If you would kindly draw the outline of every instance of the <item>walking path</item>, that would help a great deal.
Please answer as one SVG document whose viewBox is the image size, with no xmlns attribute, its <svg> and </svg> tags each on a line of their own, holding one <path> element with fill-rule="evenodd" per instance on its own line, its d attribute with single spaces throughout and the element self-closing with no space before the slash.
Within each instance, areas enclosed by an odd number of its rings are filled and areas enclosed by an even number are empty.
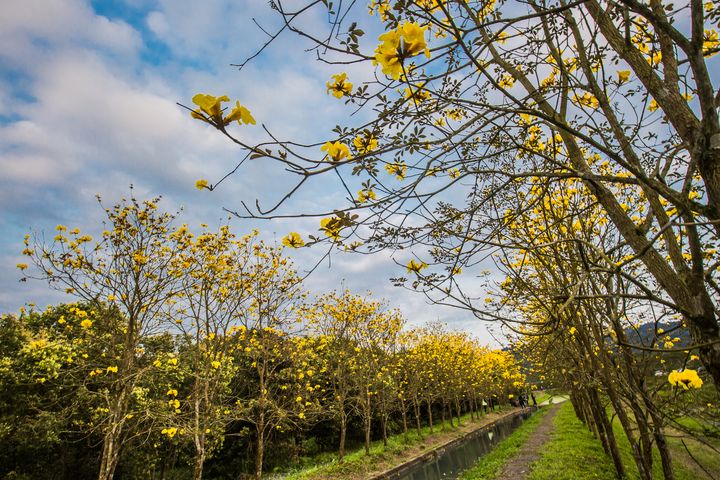
<svg viewBox="0 0 720 480">
<path fill-rule="evenodd" d="M 498 480 L 522 480 L 526 478 L 529 473 L 531 464 L 539 458 L 541 447 L 549 440 L 554 427 L 553 420 L 559 409 L 559 402 L 555 401 L 550 408 L 550 410 L 542 419 L 540 423 L 516 455 L 509 459 L 505 465 L 502 471 L 497 477 Z"/>
</svg>

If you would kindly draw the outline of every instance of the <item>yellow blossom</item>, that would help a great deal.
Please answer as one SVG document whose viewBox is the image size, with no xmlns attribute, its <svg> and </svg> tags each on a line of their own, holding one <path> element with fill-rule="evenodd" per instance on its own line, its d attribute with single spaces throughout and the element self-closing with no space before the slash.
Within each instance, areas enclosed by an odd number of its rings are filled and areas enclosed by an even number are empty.
<svg viewBox="0 0 720 480">
<path fill-rule="evenodd" d="M 378 38 L 381 42 L 376 49 L 373 63 L 381 65 L 383 73 L 396 80 L 403 74 L 403 64 L 404 60 L 419 54 L 424 53 L 429 59 L 430 53 L 425 40 L 425 31 L 428 27 L 420 27 L 419 24 L 412 22 L 405 22 L 396 28 L 381 35 Z"/>
<path fill-rule="evenodd" d="M 621 70 L 617 72 L 618 78 L 618 82 L 621 84 L 626 82 L 629 80 L 631 73 L 629 70 Z"/>
<path fill-rule="evenodd" d="M 419 262 L 413 259 L 406 265 L 406 268 L 409 273 L 414 272 L 414 273 L 418 273 L 423 269 L 428 267 L 428 265 L 424 262 Z"/>
<path fill-rule="evenodd" d="M 338 162 L 345 158 L 349 159 L 351 158 L 350 153 L 348 146 L 338 141 L 334 142 L 330 142 L 328 141 L 321 147 L 321 151 L 325 151 L 328 155 L 334 162 Z"/>
<path fill-rule="evenodd" d="M 353 84 L 347 81 L 347 73 L 340 73 L 342 74 L 332 75 L 332 81 L 326 83 L 327 89 L 327 93 L 330 93 L 337 98 L 341 98 L 345 95 L 348 95 L 352 92 Z"/>
<path fill-rule="evenodd" d="M 364 134 L 366 135 L 358 135 L 353 139 L 353 144 L 357 151 L 361 154 L 366 154 L 378 148 L 378 141 L 376 137 L 369 133 Z"/>
<path fill-rule="evenodd" d="M 376 193 L 371 189 L 363 189 L 358 192 L 358 202 L 360 203 L 364 203 L 370 200 L 375 200 L 376 198 Z"/>
<path fill-rule="evenodd" d="M 573 98 L 573 102 L 579 105 L 584 106 L 595 109 L 599 106 L 599 102 L 595 96 L 588 92 L 585 92 L 581 97 L 575 94 Z"/>
<path fill-rule="evenodd" d="M 385 165 L 385 168 L 388 173 L 395 176 L 398 180 L 402 180 L 405 178 L 407 167 L 404 163 L 400 162 L 390 163 Z"/>
<path fill-rule="evenodd" d="M 196 181 L 195 186 L 198 190 L 201 190 L 208 187 L 208 181 L 204 179 L 200 179 Z"/>
<path fill-rule="evenodd" d="M 208 120 L 202 115 L 204 114 L 212 120 L 219 124 L 222 123 L 222 109 L 221 104 L 230 100 L 226 95 L 218 97 L 206 94 L 196 94 L 191 101 L 201 108 L 191 111 L 191 117 L 205 121 Z"/>
<path fill-rule="evenodd" d="M 340 240 L 340 232 L 343 227 L 342 223 L 340 219 L 336 217 L 328 217 L 321 220 L 320 225 L 320 229 L 327 236 L 335 240 Z"/>
<path fill-rule="evenodd" d="M 292 248 L 298 248 L 304 246 L 305 242 L 299 234 L 295 232 L 291 232 L 282 239 L 282 244 L 288 246 Z"/>
<path fill-rule="evenodd" d="M 256 121 L 247 108 L 241 105 L 239 101 L 236 101 L 236 105 L 228 116 L 224 118 L 223 123 L 226 125 L 233 121 L 237 121 L 239 125 L 248 124 L 256 125 Z"/>
<path fill-rule="evenodd" d="M 698 375 L 696 370 L 689 369 L 685 369 L 681 371 L 673 370 L 668 376 L 668 382 L 675 386 L 682 386 L 683 389 L 688 390 L 691 388 L 700 388 L 703 384 L 703 382 Z"/>
<path fill-rule="evenodd" d="M 80 324 L 81 327 L 84 328 L 89 328 L 91 327 L 93 323 L 92 321 L 88 319 L 84 319 Z"/>
</svg>

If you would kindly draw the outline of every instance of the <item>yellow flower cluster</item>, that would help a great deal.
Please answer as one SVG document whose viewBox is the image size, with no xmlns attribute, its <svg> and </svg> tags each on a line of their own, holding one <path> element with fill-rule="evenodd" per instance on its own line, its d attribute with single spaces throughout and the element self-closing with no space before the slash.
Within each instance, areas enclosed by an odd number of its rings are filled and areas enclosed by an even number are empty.
<svg viewBox="0 0 720 480">
<path fill-rule="evenodd" d="M 412 259 L 406 266 L 408 272 L 410 273 L 415 272 L 413 273 L 418 273 L 423 269 L 428 267 L 428 266 L 425 262 L 419 261 Z"/>
<path fill-rule="evenodd" d="M 589 92 L 585 92 L 582 96 L 578 96 L 576 93 L 573 97 L 573 102 L 579 105 L 584 106 L 595 109 L 599 107 L 599 102 L 597 98 Z"/>
<path fill-rule="evenodd" d="M 327 152 L 327 154 L 333 162 L 338 162 L 344 159 L 348 159 L 352 158 L 349 150 L 348 146 L 338 141 L 334 142 L 330 142 L 328 141 L 321 147 L 321 151 Z"/>
<path fill-rule="evenodd" d="M 347 81 L 347 74 L 343 72 L 342 74 L 332 75 L 332 81 L 326 83 L 327 89 L 327 93 L 330 93 L 337 98 L 341 98 L 346 95 L 348 95 L 352 92 L 353 84 Z"/>
<path fill-rule="evenodd" d="M 378 141 L 376 137 L 367 131 L 364 135 L 358 135 L 353 139 L 353 144 L 358 153 L 362 154 L 366 154 L 372 152 L 378 148 Z"/>
<path fill-rule="evenodd" d="M 295 232 L 291 232 L 282 239 L 282 244 L 289 247 L 294 248 L 298 248 L 304 246 L 305 242 L 299 234 Z"/>
<path fill-rule="evenodd" d="M 691 388 L 699 389 L 703 384 L 703 382 L 698 375 L 696 370 L 689 369 L 685 369 L 681 371 L 673 370 L 668 376 L 668 381 L 674 386 L 682 386 L 683 389 L 688 390 Z"/>
<path fill-rule="evenodd" d="M 223 110 L 222 103 L 230 101 L 229 97 L 224 95 L 219 97 L 206 94 L 196 94 L 191 101 L 199 107 L 191 112 L 192 117 L 211 124 L 217 127 L 223 127 L 236 120 L 240 124 L 256 124 L 255 120 L 248 109 L 241 105 L 239 101 L 236 101 L 236 105 L 228 115 L 223 118 Z"/>
<path fill-rule="evenodd" d="M 430 59 L 430 53 L 425 38 L 425 32 L 428 27 L 420 27 L 416 22 L 405 22 L 394 29 L 380 35 L 378 39 L 382 42 L 376 49 L 373 64 L 376 65 L 381 65 L 383 73 L 398 81 L 403 74 L 403 63 L 405 59 L 424 53 Z"/>
</svg>

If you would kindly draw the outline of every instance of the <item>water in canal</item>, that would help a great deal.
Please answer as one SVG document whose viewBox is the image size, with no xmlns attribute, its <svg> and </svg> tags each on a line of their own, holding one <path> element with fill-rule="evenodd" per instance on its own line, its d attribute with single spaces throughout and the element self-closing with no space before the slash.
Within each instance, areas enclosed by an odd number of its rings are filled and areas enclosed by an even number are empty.
<svg viewBox="0 0 720 480">
<path fill-rule="evenodd" d="M 408 469 L 388 478 L 395 480 L 455 480 L 461 472 L 470 468 L 477 462 L 478 458 L 489 452 L 497 443 L 505 438 L 532 414 L 528 412 L 507 417 L 495 423 L 472 434 L 468 440 L 458 445 L 450 447 L 427 461 L 413 466 Z"/>
</svg>

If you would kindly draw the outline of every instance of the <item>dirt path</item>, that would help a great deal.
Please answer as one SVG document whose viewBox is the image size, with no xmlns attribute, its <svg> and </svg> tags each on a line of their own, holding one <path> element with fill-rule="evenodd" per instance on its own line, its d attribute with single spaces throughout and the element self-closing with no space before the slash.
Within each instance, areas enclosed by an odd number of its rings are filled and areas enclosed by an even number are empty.
<svg viewBox="0 0 720 480">
<path fill-rule="evenodd" d="M 560 405 L 557 404 L 550 407 L 550 411 L 543 417 L 540 423 L 516 455 L 509 459 L 502 471 L 497 477 L 498 480 L 522 480 L 526 478 L 530 470 L 530 465 L 539 458 L 541 447 L 549 440 L 554 427 L 553 420 L 559 409 Z"/>
</svg>

